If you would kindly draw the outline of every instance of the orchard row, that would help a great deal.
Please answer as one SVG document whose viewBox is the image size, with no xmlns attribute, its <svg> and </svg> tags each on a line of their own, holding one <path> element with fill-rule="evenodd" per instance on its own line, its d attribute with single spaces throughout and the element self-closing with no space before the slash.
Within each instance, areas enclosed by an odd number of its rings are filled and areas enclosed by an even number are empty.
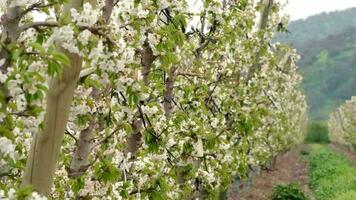
<svg viewBox="0 0 356 200">
<path fill-rule="evenodd" d="M 0 80 L 1 97 L 0 128 L 0 197 L 12 199 L 29 196 L 33 199 L 42 198 L 37 194 L 57 199 L 73 198 L 94 199 L 214 199 L 222 191 L 226 191 L 234 178 L 244 179 L 251 168 L 264 165 L 276 156 L 303 141 L 307 117 L 305 97 L 298 88 L 302 78 L 297 73 L 296 63 L 299 57 L 288 45 L 272 43 L 273 34 L 285 26 L 289 19 L 279 15 L 280 5 L 272 0 L 264 0 L 255 5 L 253 0 L 208 0 L 193 2 L 180 0 L 90 0 L 81 5 L 81 0 L 58 1 L 48 0 L 10 0 L 1 9 L 4 13 L 1 19 Z"/>
</svg>

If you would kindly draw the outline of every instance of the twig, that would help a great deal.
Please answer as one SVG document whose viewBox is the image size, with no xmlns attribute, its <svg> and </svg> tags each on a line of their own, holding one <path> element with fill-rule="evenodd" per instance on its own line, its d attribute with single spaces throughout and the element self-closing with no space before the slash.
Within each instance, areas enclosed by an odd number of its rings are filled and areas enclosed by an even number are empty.
<svg viewBox="0 0 356 200">
<path fill-rule="evenodd" d="M 91 149 L 93 149 L 101 144 L 106 142 L 115 134 L 123 127 L 120 125 L 118 127 L 103 139 L 94 144 Z"/>
<path fill-rule="evenodd" d="M 22 12 L 20 17 L 21 17 L 32 11 L 42 9 L 40 8 L 44 8 L 52 6 L 56 4 L 59 4 L 57 3 L 53 3 L 42 5 L 42 3 L 40 2 L 36 2 L 38 3 L 35 3 L 31 5 L 26 9 Z"/>
<path fill-rule="evenodd" d="M 20 31 L 22 32 L 27 30 L 28 29 L 33 28 L 38 29 L 40 27 L 57 27 L 60 25 L 56 22 L 47 21 L 43 21 L 41 22 L 34 22 L 23 25 L 20 27 Z"/>
<path fill-rule="evenodd" d="M 76 144 L 78 143 L 78 139 L 72 134 L 74 133 L 72 133 L 67 129 L 66 128 L 65 134 L 69 136 L 73 139 L 74 139 Z"/>
</svg>

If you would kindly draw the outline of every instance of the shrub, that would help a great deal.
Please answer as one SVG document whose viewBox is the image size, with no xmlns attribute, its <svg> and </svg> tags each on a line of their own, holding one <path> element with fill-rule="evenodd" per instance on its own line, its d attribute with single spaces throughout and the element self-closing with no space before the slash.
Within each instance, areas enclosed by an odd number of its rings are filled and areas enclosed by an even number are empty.
<svg viewBox="0 0 356 200">
<path fill-rule="evenodd" d="M 271 196 L 271 200 L 308 200 L 308 197 L 301 191 L 300 186 L 296 183 L 289 183 L 291 184 L 281 185 L 283 184 L 274 186 L 273 191 Z"/>
<path fill-rule="evenodd" d="M 307 130 L 307 134 L 305 140 L 306 143 L 318 143 L 325 144 L 330 142 L 328 134 L 328 130 L 326 125 L 324 123 L 320 122 L 313 122 L 309 124 Z"/>
</svg>

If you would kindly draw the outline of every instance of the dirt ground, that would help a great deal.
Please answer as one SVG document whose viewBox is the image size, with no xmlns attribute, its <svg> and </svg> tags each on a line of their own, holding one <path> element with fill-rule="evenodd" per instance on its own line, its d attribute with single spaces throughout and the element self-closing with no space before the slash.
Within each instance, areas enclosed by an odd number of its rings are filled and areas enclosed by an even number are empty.
<svg viewBox="0 0 356 200">
<path fill-rule="evenodd" d="M 302 148 L 308 148 L 305 146 L 303 146 L 278 157 L 276 163 L 275 168 L 268 172 L 264 171 L 258 176 L 252 179 L 252 184 L 250 189 L 241 193 L 238 196 L 230 193 L 228 199 L 231 200 L 268 200 L 272 191 L 273 186 L 277 184 L 281 184 L 293 182 L 298 182 L 301 186 L 302 190 L 308 194 L 312 193 L 308 186 L 308 177 L 307 162 L 300 159 L 300 152 Z"/>
</svg>

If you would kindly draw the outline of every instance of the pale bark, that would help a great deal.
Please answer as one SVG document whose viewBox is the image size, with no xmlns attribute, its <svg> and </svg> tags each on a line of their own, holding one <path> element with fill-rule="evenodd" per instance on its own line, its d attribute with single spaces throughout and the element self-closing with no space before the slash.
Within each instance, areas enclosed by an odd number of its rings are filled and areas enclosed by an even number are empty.
<svg viewBox="0 0 356 200">
<path fill-rule="evenodd" d="M 2 32 L 0 40 L 0 61 L 5 60 L 5 62 L 1 67 L 0 65 L 0 70 L 3 74 L 7 74 L 7 69 L 10 67 L 11 63 L 11 57 L 10 53 L 7 48 L 11 43 L 15 43 L 20 35 L 19 24 L 21 17 L 21 9 L 18 7 L 8 7 L 6 13 L 1 16 L 1 19 L 0 24 L 2 28 Z M 5 87 L 3 83 L 0 83 L 0 97 L 4 98 L 5 101 L 8 101 L 8 91 L 6 87 Z"/>
<path fill-rule="evenodd" d="M 269 15 L 271 11 L 273 3 L 273 0 L 261 0 L 263 5 L 263 10 L 261 14 L 259 23 L 258 30 L 262 31 L 266 29 L 268 24 Z M 252 79 L 255 74 L 260 68 L 260 61 L 262 50 L 258 51 L 260 52 L 257 52 L 253 65 L 248 69 L 246 80 L 245 79 L 246 84 Z"/>
<path fill-rule="evenodd" d="M 3 28 L 3 31 L 1 37 L 1 42 L 8 44 L 12 42 L 16 42 L 20 34 L 19 25 L 19 23 L 21 19 L 21 11 L 20 7 L 10 7 L 6 10 L 8 11 L 2 16 L 1 17 L 1 24 Z"/>
<path fill-rule="evenodd" d="M 143 80 L 146 86 L 147 85 L 149 84 L 149 75 L 151 68 L 152 63 L 153 63 L 156 58 L 157 57 L 153 55 L 153 52 L 147 40 L 144 44 L 143 49 L 141 52 L 141 56 L 142 56 L 141 60 L 142 70 Z"/>
<path fill-rule="evenodd" d="M 108 23 L 112 14 L 112 13 L 114 6 L 114 0 L 105 0 L 105 6 L 103 8 L 103 17 L 106 23 Z"/>
<path fill-rule="evenodd" d="M 69 177 L 77 177 L 83 175 L 87 170 L 89 166 L 89 157 L 92 144 L 93 135 L 95 127 L 95 123 L 96 123 L 95 117 L 92 117 L 94 118 L 90 120 L 89 125 L 87 128 L 81 131 L 78 139 L 77 140 L 77 146 L 75 151 L 72 157 L 71 163 L 69 169 Z"/>
<path fill-rule="evenodd" d="M 50 80 L 49 89 L 47 93 L 47 102 L 46 113 L 44 121 L 44 127 L 42 131 L 35 134 L 31 146 L 22 183 L 23 186 L 32 185 L 36 191 L 44 195 L 49 196 L 54 179 L 54 174 L 58 160 L 64 134 L 68 119 L 70 108 L 82 65 L 82 59 L 79 55 L 70 53 L 67 51 L 60 48 L 59 50 L 66 54 L 70 59 L 70 66 L 62 66 L 63 70 L 61 78 L 55 77 Z M 69 15 L 70 8 L 79 9 L 82 5 L 82 0 L 71 0 L 66 7 L 64 13 L 65 15 Z"/>
<path fill-rule="evenodd" d="M 267 27 L 269 16 L 270 13 L 273 5 L 273 0 L 261 0 L 263 1 L 263 5 L 264 7 L 260 17 L 259 28 L 259 30 L 265 30 Z"/>
<path fill-rule="evenodd" d="M 132 122 L 131 127 L 132 125 L 132 133 L 127 140 L 126 152 L 135 155 L 135 154 L 139 148 L 142 142 L 142 136 L 141 132 L 142 128 L 142 120 L 138 118 L 140 117 L 136 115 L 136 119 Z"/>
<path fill-rule="evenodd" d="M 175 69 L 176 68 L 172 67 L 169 72 L 167 77 L 165 81 L 164 101 L 164 107 L 165 115 L 166 119 L 169 119 L 171 117 L 173 110 L 173 93 L 174 85 L 175 73 Z"/>
<path fill-rule="evenodd" d="M 82 63 L 82 59 L 75 55 L 66 53 L 71 59 L 71 66 L 65 66 L 63 70 L 62 78 L 60 79 L 57 77 L 51 80 L 47 96 L 47 105 L 44 123 L 44 127 L 42 131 L 35 134 L 31 147 L 29 156 L 26 164 L 26 168 L 23 180 L 23 185 L 33 185 L 38 192 L 45 195 L 49 194 L 53 181 L 54 174 L 59 155 L 61 144 L 68 119 L 69 111 L 78 79 Z"/>
<path fill-rule="evenodd" d="M 103 129 L 103 127 L 96 127 L 96 123 L 101 124 L 95 115 L 93 118 L 89 122 L 89 126 L 85 129 L 81 131 L 76 145 L 77 145 L 76 149 L 72 157 L 71 163 L 69 169 L 69 176 L 73 178 L 73 177 L 77 177 L 83 175 L 87 170 L 89 166 L 89 160 L 90 152 L 92 148 L 93 144 L 92 144 L 95 128 L 99 128 L 99 131 Z M 111 16 L 114 4 L 114 0 L 106 0 L 102 15 L 105 19 L 105 23 L 108 23 Z M 98 90 L 94 89 L 92 93 L 90 94 L 95 101 L 99 99 L 100 95 Z M 81 76 L 87 73 L 82 71 Z M 95 2 L 90 2 L 94 6 Z M 91 70 L 88 71 L 91 72 Z"/>
<path fill-rule="evenodd" d="M 140 119 L 140 114 L 138 110 L 135 114 L 135 118 L 131 125 L 132 127 L 132 134 L 129 136 L 127 140 L 127 144 L 125 152 L 128 153 L 132 153 L 130 154 L 135 155 L 140 146 L 142 142 L 142 126 L 143 122 L 141 118 Z M 142 74 L 144 83 L 148 86 L 150 82 L 149 79 L 149 75 L 151 68 L 152 64 L 156 58 L 157 57 L 153 55 L 153 50 L 149 47 L 148 41 L 145 41 L 143 48 L 141 52 L 141 56 Z"/>
</svg>

